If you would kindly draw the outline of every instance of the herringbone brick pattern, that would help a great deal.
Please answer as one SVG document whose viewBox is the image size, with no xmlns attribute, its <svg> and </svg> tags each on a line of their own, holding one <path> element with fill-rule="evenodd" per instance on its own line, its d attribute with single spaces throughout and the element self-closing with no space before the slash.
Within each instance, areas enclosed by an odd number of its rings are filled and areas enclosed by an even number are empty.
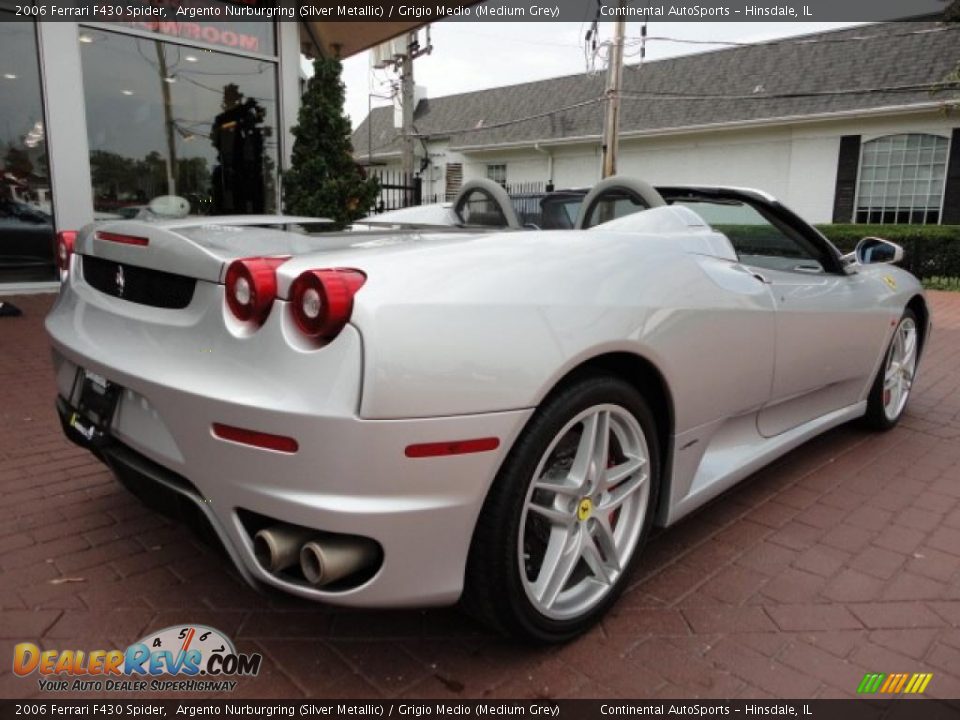
<svg viewBox="0 0 960 720">
<path fill-rule="evenodd" d="M 232 634 L 241 650 L 265 654 L 265 667 L 258 678 L 242 682 L 234 696 L 411 697 L 840 697 L 852 695 L 865 672 L 933 672 L 928 696 L 960 697 L 960 294 L 931 293 L 936 327 L 907 416 L 895 431 L 875 436 L 853 426 L 841 427 L 803 446 L 651 542 L 625 596 L 599 628 L 564 648 L 520 648 L 493 636 L 456 611 L 358 612 L 335 610 L 279 595 L 260 595 L 247 588 L 230 568 L 181 528 L 147 510 L 121 488 L 95 459 L 63 440 L 52 408 L 53 382 L 41 319 L 52 301 L 49 296 L 12 298 L 26 316 L 0 320 L 0 697 L 37 696 L 37 682 L 11 676 L 11 646 L 28 639 L 48 648 L 93 649 L 124 646 L 147 632 L 180 622 L 204 622 Z"/>
</svg>

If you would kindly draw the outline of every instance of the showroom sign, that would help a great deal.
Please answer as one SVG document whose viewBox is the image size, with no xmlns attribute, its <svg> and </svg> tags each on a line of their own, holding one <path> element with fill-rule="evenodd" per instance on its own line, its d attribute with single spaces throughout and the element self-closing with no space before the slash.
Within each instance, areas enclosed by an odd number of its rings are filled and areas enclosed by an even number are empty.
<svg viewBox="0 0 960 720">
<path fill-rule="evenodd" d="M 272 50 L 269 46 L 271 28 L 268 24 L 262 28 L 253 28 L 261 31 L 257 34 L 239 31 L 234 27 L 237 23 L 219 22 L 203 22 L 139 21 L 141 22 L 117 22 L 116 24 L 193 41 L 200 41 L 219 46 L 251 52 L 260 52 L 272 54 Z"/>
<path fill-rule="evenodd" d="M 203 42 L 221 47 L 248 52 L 275 55 L 272 24 L 252 21 L 221 21 L 208 19 L 196 20 L 206 14 L 217 16 L 225 16 L 231 14 L 225 10 L 240 9 L 258 5 L 257 0 L 233 3 L 210 0 L 186 3 L 181 0 L 143 0 L 137 5 L 127 5 L 112 23 L 118 25 L 151 32 L 194 42 Z M 169 20 L 181 16 L 183 20 Z M 134 13 L 130 10 L 143 10 Z"/>
</svg>

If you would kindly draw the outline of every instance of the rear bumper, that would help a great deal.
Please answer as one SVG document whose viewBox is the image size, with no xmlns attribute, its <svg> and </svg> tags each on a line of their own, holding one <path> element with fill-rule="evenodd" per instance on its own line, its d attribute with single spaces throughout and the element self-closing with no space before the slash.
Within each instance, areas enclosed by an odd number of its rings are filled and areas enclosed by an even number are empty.
<svg viewBox="0 0 960 720">
<path fill-rule="evenodd" d="M 109 467 L 123 486 L 153 509 L 187 526 L 204 542 L 221 551 L 231 559 L 247 582 L 255 587 L 259 584 L 248 571 L 238 554 L 223 541 L 226 535 L 217 518 L 210 510 L 200 492 L 187 480 L 110 437 L 93 440 L 77 431 L 68 421 L 75 411 L 62 397 L 56 399 L 56 407 L 63 431 L 67 438 L 79 446 L 89 450 Z"/>
<path fill-rule="evenodd" d="M 475 523 L 490 483 L 506 450 L 528 416 L 521 413 L 411 421 L 355 421 L 356 440 L 343 439 L 328 446 L 312 446 L 302 458 L 253 448 L 222 441 L 206 432 L 207 457 L 194 473 L 188 461 L 179 473 L 111 436 L 92 442 L 68 424 L 73 408 L 60 396 L 57 406 L 65 434 L 75 443 L 90 450 L 110 467 L 124 486 L 151 507 L 186 524 L 204 539 L 221 545 L 244 579 L 253 586 L 269 585 L 299 596 L 334 604 L 364 607 L 440 606 L 456 602 L 462 591 L 465 565 Z M 344 590 L 328 591 L 267 572 L 255 557 L 250 529 L 242 521 L 245 512 L 327 532 L 358 535 L 375 539 L 383 549 L 383 562 L 376 574 L 361 585 Z M 495 451 L 459 456 L 409 459 L 402 454 L 406 444 L 430 439 L 481 436 L 501 436 L 502 446 Z M 334 488 L 326 467 L 345 467 Z M 392 492 L 385 491 L 384 479 L 394 486 Z M 353 493 L 344 492 L 344 485 L 353 484 Z"/>
<path fill-rule="evenodd" d="M 107 438 L 97 448 L 63 421 L 66 434 L 104 460 L 127 487 L 147 500 L 212 530 L 244 577 L 253 585 L 266 584 L 305 598 L 337 604 L 368 607 L 441 605 L 455 602 L 461 594 L 466 560 L 477 516 L 496 471 L 533 410 L 434 418 L 367 420 L 357 416 L 363 355 L 360 334 L 349 325 L 331 346 L 312 352 L 285 343 L 287 314 L 277 309 L 254 337 L 235 336 L 224 328 L 219 302 L 208 302 L 206 310 L 193 306 L 178 316 L 150 309 L 128 316 L 81 292 L 67 291 L 46 321 L 53 346 L 62 418 L 69 412 L 70 391 L 78 366 L 93 371 L 124 389 Z M 380 570 L 358 586 L 340 590 L 323 590 L 268 573 L 256 560 L 244 512 L 322 531 L 371 537 L 384 549 Z M 412 444 L 495 436 L 501 441 L 497 450 L 454 456 L 407 459 L 404 448 Z M 243 445 L 216 437 L 211 430 L 214 422 L 295 438 L 300 448 L 292 454 Z M 214 290 L 198 288 L 198 296 Z"/>
</svg>

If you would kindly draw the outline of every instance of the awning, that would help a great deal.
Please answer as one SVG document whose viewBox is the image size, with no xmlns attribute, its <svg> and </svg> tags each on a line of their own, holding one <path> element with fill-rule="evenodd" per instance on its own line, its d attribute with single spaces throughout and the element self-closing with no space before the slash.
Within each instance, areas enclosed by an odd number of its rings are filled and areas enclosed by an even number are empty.
<svg viewBox="0 0 960 720">
<path fill-rule="evenodd" d="M 315 54 L 315 50 L 308 52 L 308 48 L 318 47 L 320 52 L 327 56 L 349 57 L 398 36 L 428 24 L 419 20 L 399 22 L 349 22 L 305 21 L 302 25 L 301 37 L 305 54 Z M 444 5 L 468 6 L 476 4 L 481 0 L 447 0 Z M 324 0 L 304 0 L 301 5 L 311 4 L 324 5 Z"/>
</svg>

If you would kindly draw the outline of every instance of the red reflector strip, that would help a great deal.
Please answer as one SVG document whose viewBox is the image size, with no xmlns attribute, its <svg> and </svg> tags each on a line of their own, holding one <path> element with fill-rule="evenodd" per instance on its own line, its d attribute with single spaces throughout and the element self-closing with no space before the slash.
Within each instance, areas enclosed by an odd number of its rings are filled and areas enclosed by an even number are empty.
<svg viewBox="0 0 960 720">
<path fill-rule="evenodd" d="M 256 447 L 288 453 L 294 453 L 298 451 L 299 446 L 296 439 L 215 423 L 212 425 L 214 435 L 221 439 Z"/>
<path fill-rule="evenodd" d="M 148 238 L 136 236 L 125 235 L 107 232 L 96 232 L 96 238 L 100 240 L 123 244 L 139 246 L 147 246 L 149 242 Z"/>
<path fill-rule="evenodd" d="M 500 443 L 499 439 L 494 437 L 476 439 L 417 444 L 408 446 L 405 450 L 405 455 L 410 458 L 434 457 L 475 453 L 491 451 L 497 449 Z"/>
</svg>

